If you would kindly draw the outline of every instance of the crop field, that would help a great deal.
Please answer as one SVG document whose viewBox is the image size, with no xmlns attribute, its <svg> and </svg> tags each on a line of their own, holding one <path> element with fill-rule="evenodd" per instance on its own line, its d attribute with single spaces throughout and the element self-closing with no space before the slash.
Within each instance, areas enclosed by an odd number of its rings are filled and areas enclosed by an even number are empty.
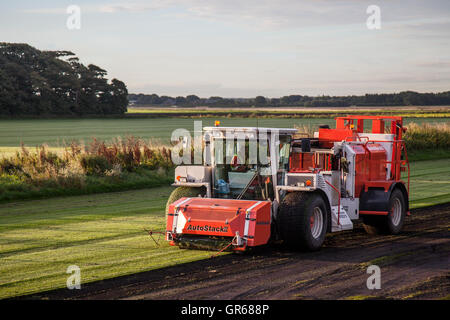
<svg viewBox="0 0 450 320">
<path fill-rule="evenodd" d="M 82 285 L 88 282 L 160 268 L 210 257 L 211 252 L 191 250 L 181 250 L 175 247 L 171 247 L 161 238 L 155 243 L 143 228 L 160 231 L 164 229 L 164 207 L 172 187 L 143 190 L 27 201 L 14 202 L 0 205 L 0 298 L 34 293 L 66 286 L 67 266 L 76 265 L 81 268 Z M 411 208 L 417 208 L 450 201 L 450 159 L 423 161 L 412 163 L 411 188 Z M 158 240 L 158 235 L 153 236 Z"/>
<path fill-rule="evenodd" d="M 390 106 L 380 107 L 363 106 L 339 108 L 334 107 L 298 107 L 292 106 L 262 107 L 206 107 L 185 107 L 181 108 L 173 107 L 149 106 L 134 106 L 128 108 L 128 114 L 134 114 L 160 116 L 168 116 L 172 115 L 177 117 L 194 116 L 200 116 L 204 117 L 225 115 L 226 116 L 231 115 L 234 117 L 241 117 L 250 114 L 262 116 L 285 117 L 283 116 L 308 117 L 314 118 L 317 117 L 331 117 L 330 115 L 344 114 L 349 112 L 353 114 L 392 115 L 407 117 L 449 117 L 449 106 L 398 106 L 394 107 Z"/>
<path fill-rule="evenodd" d="M 45 143 L 52 147 L 58 147 L 73 140 L 82 141 L 89 141 L 93 137 L 102 140 L 110 140 L 117 137 L 130 135 L 153 141 L 157 144 L 168 144 L 173 130 L 183 128 L 193 131 L 194 127 L 194 120 L 201 121 L 203 126 L 212 126 L 215 120 L 220 120 L 222 126 L 249 126 L 272 127 L 284 127 L 291 128 L 295 126 L 302 127 L 316 127 L 320 124 L 326 124 L 334 126 L 334 119 L 325 119 L 317 118 L 307 119 L 279 118 L 219 118 L 190 119 L 186 118 L 157 118 L 121 119 L 65 119 L 43 120 L 0 120 L 0 152 L 11 152 L 23 142 L 26 146 L 33 147 Z M 431 123 L 448 122 L 450 118 L 406 118 L 406 123 L 412 122 L 421 123 Z"/>
</svg>

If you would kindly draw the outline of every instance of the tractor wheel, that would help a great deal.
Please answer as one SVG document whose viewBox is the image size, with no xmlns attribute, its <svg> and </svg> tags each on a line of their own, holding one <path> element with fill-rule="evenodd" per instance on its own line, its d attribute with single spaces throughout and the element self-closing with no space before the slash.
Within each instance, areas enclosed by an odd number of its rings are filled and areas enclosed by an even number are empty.
<svg viewBox="0 0 450 320">
<path fill-rule="evenodd" d="M 278 216 L 278 225 L 281 238 L 285 241 L 288 246 L 304 249 L 311 251 L 320 249 L 324 241 L 328 223 L 328 217 L 327 208 L 323 199 L 319 194 L 307 192 L 292 192 L 287 194 L 280 204 Z"/>
<path fill-rule="evenodd" d="M 403 225 L 406 212 L 406 206 L 404 196 L 402 192 L 399 189 L 395 189 L 392 193 L 390 197 L 389 204 L 389 212 L 387 216 L 363 216 L 363 224 L 364 228 L 368 234 L 398 234 L 401 230 Z"/>
<path fill-rule="evenodd" d="M 167 216 L 169 205 L 183 197 L 193 197 L 204 196 L 206 193 L 206 189 L 203 187 L 194 187 L 180 186 L 182 187 L 178 187 L 174 190 L 172 192 L 168 199 L 165 212 Z"/>
</svg>

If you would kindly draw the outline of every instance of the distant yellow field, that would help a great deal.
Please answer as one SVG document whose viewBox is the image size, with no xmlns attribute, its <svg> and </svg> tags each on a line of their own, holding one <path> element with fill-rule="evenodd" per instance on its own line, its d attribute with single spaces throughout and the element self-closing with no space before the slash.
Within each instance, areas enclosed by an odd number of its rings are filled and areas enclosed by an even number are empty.
<svg viewBox="0 0 450 320">
<path fill-rule="evenodd" d="M 238 117 L 240 114 L 249 112 L 254 113 L 279 116 L 302 113 L 309 115 L 328 117 L 331 114 L 365 113 L 363 114 L 389 114 L 410 117 L 450 117 L 450 106 L 411 106 L 385 107 L 351 107 L 341 108 L 319 107 L 312 108 L 308 107 L 250 107 L 230 108 L 226 107 L 222 108 L 205 106 L 199 107 L 186 108 L 173 106 L 171 107 L 143 106 L 132 106 L 128 108 L 128 114 L 153 114 L 157 115 L 166 114 L 176 116 L 185 116 L 195 113 L 203 116 L 221 114 L 234 116 Z"/>
</svg>

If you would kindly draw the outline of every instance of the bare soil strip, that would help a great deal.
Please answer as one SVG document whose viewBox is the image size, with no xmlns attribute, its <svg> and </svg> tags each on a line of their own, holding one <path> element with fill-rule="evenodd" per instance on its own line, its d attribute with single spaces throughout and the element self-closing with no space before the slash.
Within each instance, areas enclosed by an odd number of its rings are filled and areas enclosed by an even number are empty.
<svg viewBox="0 0 450 320">
<path fill-rule="evenodd" d="M 450 274 L 449 270 L 450 254 L 450 203 L 442 205 L 414 210 L 411 216 L 407 218 L 403 233 L 397 236 L 371 236 L 366 234 L 360 224 L 353 231 L 329 235 L 322 250 L 312 253 L 294 252 L 280 246 L 271 246 L 252 253 L 242 255 L 232 254 L 215 258 L 137 274 L 82 285 L 82 290 L 61 289 L 23 297 L 34 299 L 431 299 L 450 298 Z M 367 267 L 374 264 L 381 268 L 381 290 L 367 290 Z"/>
</svg>

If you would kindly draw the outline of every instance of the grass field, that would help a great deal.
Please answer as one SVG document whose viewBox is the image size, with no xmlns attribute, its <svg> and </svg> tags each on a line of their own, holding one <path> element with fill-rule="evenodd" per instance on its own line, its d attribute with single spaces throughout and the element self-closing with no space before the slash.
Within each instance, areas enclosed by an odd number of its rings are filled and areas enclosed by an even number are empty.
<svg viewBox="0 0 450 320">
<path fill-rule="evenodd" d="M 162 238 L 158 247 L 142 229 L 164 230 L 164 206 L 172 187 L 91 195 L 16 202 L 4 204 L 0 207 L 0 298 L 32 293 L 66 286 L 67 266 L 78 265 L 81 269 L 82 283 L 143 271 L 206 258 L 210 256 L 210 252 L 191 250 L 182 250 L 169 246 Z M 416 162 L 411 164 L 411 207 L 416 208 L 450 201 L 450 159 Z"/>
<path fill-rule="evenodd" d="M 165 144 L 169 143 L 172 131 L 178 128 L 184 128 L 192 131 L 194 127 L 194 119 L 174 118 L 161 118 L 157 119 L 147 118 L 139 119 L 75 119 L 31 120 L 0 120 L 0 152 L 12 152 L 23 143 L 27 146 L 32 147 L 45 143 L 52 147 L 58 147 L 73 140 L 90 141 L 92 137 L 102 140 L 110 140 L 116 137 L 130 135 L 154 141 L 156 144 L 161 143 Z M 314 128 L 321 124 L 327 124 L 334 127 L 335 119 L 322 119 L 318 118 L 308 119 L 276 118 L 222 118 L 210 118 L 196 119 L 198 121 L 202 121 L 203 126 L 212 126 L 215 120 L 220 120 L 222 126 L 240 126 L 283 127 L 291 128 L 295 126 L 310 126 Z M 426 123 L 449 122 L 449 118 L 406 118 L 406 122 Z"/>
<path fill-rule="evenodd" d="M 442 159 L 440 160 L 424 161 L 412 162 L 410 166 L 411 168 L 411 177 L 410 175 L 411 182 L 410 191 L 411 195 L 410 204 L 411 208 L 416 208 L 428 206 L 436 204 L 450 202 L 450 159 Z"/>
<path fill-rule="evenodd" d="M 211 253 L 200 251 L 184 251 L 170 246 L 162 240 L 156 245 L 143 229 L 163 230 L 164 216 L 163 208 L 170 192 L 170 187 L 87 196 L 79 196 L 19 202 L 2 205 L 0 211 L 0 298 L 65 286 L 66 270 L 69 265 L 78 265 L 81 269 L 82 280 L 86 282 L 157 268 L 208 257 Z"/>
</svg>

